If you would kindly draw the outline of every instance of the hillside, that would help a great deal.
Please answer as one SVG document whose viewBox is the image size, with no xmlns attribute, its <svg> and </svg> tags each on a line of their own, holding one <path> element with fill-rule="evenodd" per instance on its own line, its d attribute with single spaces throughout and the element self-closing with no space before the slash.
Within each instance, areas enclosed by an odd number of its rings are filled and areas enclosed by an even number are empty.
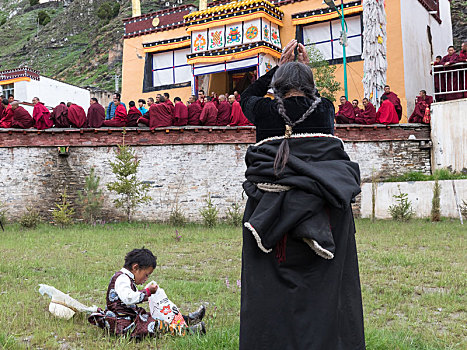
<svg viewBox="0 0 467 350">
<path fill-rule="evenodd" d="M 40 5 L 30 6 L 30 0 L 0 0 L 0 70 L 14 68 L 25 64 L 38 70 L 44 75 L 81 86 L 91 86 L 109 90 L 114 90 L 114 75 L 121 76 L 123 33 L 122 19 L 131 16 L 131 0 L 64 0 Z M 454 41 L 458 48 L 461 42 L 467 40 L 467 0 L 452 0 Z M 114 18 L 106 20 L 100 19 L 97 14 L 100 6 L 105 2 L 120 3 L 120 8 Z M 140 5 L 144 14 L 159 10 L 159 2 L 154 0 L 143 0 Z M 46 25 L 38 25 L 37 18 L 40 11 L 45 11 L 52 20 Z M 183 1 L 185 3 L 198 1 Z M 68 6 L 64 7 L 65 2 Z"/>
</svg>

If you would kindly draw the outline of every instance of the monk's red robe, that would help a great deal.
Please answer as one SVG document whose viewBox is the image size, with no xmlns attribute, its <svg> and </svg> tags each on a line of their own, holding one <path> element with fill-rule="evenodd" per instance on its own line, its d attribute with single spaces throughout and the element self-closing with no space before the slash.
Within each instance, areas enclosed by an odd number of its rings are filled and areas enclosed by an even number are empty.
<svg viewBox="0 0 467 350">
<path fill-rule="evenodd" d="M 358 107 L 354 107 L 354 113 L 356 118 L 359 117 L 361 117 L 361 113 L 364 111 Z"/>
<path fill-rule="evenodd" d="M 68 118 L 68 108 L 66 105 L 60 104 L 54 108 L 51 114 L 50 118 L 53 122 L 54 123 L 54 127 L 59 128 L 69 128 L 70 126 L 70 122 Z"/>
<path fill-rule="evenodd" d="M 48 109 L 46 108 L 42 102 L 39 102 L 35 104 L 33 111 L 33 117 L 35 121 L 35 126 L 38 130 L 42 130 L 50 128 L 53 126 L 53 122 L 50 118 L 50 113 Z"/>
<path fill-rule="evenodd" d="M 467 90 L 467 70 L 463 75 L 461 74 L 460 78 L 461 80 L 460 85 L 462 90 Z M 467 51 L 460 51 L 459 56 L 459 62 L 467 62 Z M 467 91 L 466 91 L 463 93 L 463 97 L 466 98 L 467 98 Z"/>
<path fill-rule="evenodd" d="M 231 113 L 231 117 L 229 125 L 232 126 L 243 126 L 252 125 L 245 116 L 238 101 L 234 101 L 232 105 Z"/>
<path fill-rule="evenodd" d="M 202 110 L 200 103 L 195 102 L 187 106 L 188 110 L 188 125 L 200 125 L 200 117 Z"/>
<path fill-rule="evenodd" d="M 104 124 L 105 118 L 105 110 L 103 106 L 98 103 L 92 103 L 88 109 L 87 120 L 87 127 L 92 128 L 99 128 Z"/>
<path fill-rule="evenodd" d="M 165 103 L 157 103 L 159 104 L 154 104 L 150 106 L 149 113 L 150 118 L 149 121 L 149 126 L 151 130 L 160 127 L 166 127 L 172 125 L 172 115 L 169 106 Z"/>
<path fill-rule="evenodd" d="M 27 129 L 33 127 L 34 125 L 34 120 L 30 114 L 27 110 L 20 106 L 19 106 L 14 110 L 14 114 L 12 122 L 12 127 L 15 128 Z"/>
<path fill-rule="evenodd" d="M 231 112 L 232 107 L 228 101 L 223 101 L 219 103 L 216 125 L 221 126 L 225 126 L 229 125 L 230 122 Z"/>
<path fill-rule="evenodd" d="M 239 102 L 241 101 L 241 95 L 239 94 L 235 96 L 236 101 Z"/>
<path fill-rule="evenodd" d="M 424 118 L 427 113 L 428 112 L 428 117 L 429 115 L 429 109 L 433 101 L 433 97 L 427 95 L 425 99 L 421 99 L 423 98 L 421 96 L 417 96 L 417 100 L 414 111 L 410 117 L 408 122 L 411 123 L 425 123 Z M 428 111 L 427 110 L 428 107 Z"/>
<path fill-rule="evenodd" d="M 170 99 L 167 99 L 165 102 L 169 108 L 170 112 L 172 115 L 173 116 L 175 112 L 175 107 L 173 103 Z"/>
<path fill-rule="evenodd" d="M 116 108 L 114 118 L 110 120 L 106 120 L 104 121 L 104 125 L 108 127 L 122 127 L 126 126 L 128 121 L 127 116 L 126 108 L 120 103 Z"/>
<path fill-rule="evenodd" d="M 218 111 L 213 102 L 211 101 L 207 101 L 204 106 L 200 116 L 200 121 L 201 125 L 209 126 L 213 126 L 216 125 L 217 119 L 217 115 Z"/>
<path fill-rule="evenodd" d="M 142 114 L 140 110 L 136 107 L 131 107 L 128 112 L 128 121 L 126 126 L 131 127 L 136 127 L 138 123 L 137 124 L 138 119 L 142 117 Z"/>
<path fill-rule="evenodd" d="M 402 107 L 401 102 L 398 96 L 398 95 L 391 91 L 388 93 L 384 93 L 383 96 L 386 96 L 388 99 L 394 106 L 399 119 L 400 120 L 402 116 Z"/>
<path fill-rule="evenodd" d="M 0 121 L 0 128 L 11 128 L 12 126 L 12 121 L 14 113 L 12 109 L 10 104 L 8 104 L 8 106 L 3 110 L 2 115 Z"/>
<path fill-rule="evenodd" d="M 175 105 L 173 124 L 175 126 L 183 126 L 187 125 L 188 121 L 188 109 L 186 105 L 182 102 L 177 102 Z"/>
<path fill-rule="evenodd" d="M 68 118 L 72 126 L 72 127 L 81 128 L 85 126 L 86 122 L 86 114 L 84 110 L 81 106 L 75 104 L 71 104 L 68 108 Z"/>
<path fill-rule="evenodd" d="M 202 101 L 200 101 L 199 99 L 194 102 L 196 103 L 202 108 L 204 108 L 204 106 L 207 101 L 207 100 L 202 99 L 204 100 Z"/>
<path fill-rule="evenodd" d="M 219 106 L 219 99 L 218 97 L 214 97 L 213 99 L 212 97 L 212 101 L 216 107 L 217 109 Z"/>
<path fill-rule="evenodd" d="M 3 101 L 0 101 L 0 119 L 3 113 L 4 109 L 4 108 L 1 102 Z"/>
<path fill-rule="evenodd" d="M 349 124 L 354 123 L 355 119 L 355 113 L 353 105 L 348 101 L 346 101 L 343 105 L 339 105 L 339 108 L 338 112 L 335 117 L 336 119 L 336 123 L 341 124 Z"/>
<path fill-rule="evenodd" d="M 393 104 L 388 100 L 384 100 L 381 105 L 376 115 L 376 122 L 382 124 L 397 124 L 399 123 L 399 119 L 395 108 Z"/>
<path fill-rule="evenodd" d="M 455 90 L 461 90 L 460 81 L 459 81 L 457 73 L 446 73 L 441 75 L 441 92 L 449 92 Z M 445 66 L 447 62 L 449 64 L 445 69 L 450 71 L 452 65 L 460 62 L 460 56 L 456 53 L 451 54 L 453 55 L 448 55 L 444 56 L 440 63 Z M 448 93 L 441 96 L 441 100 L 446 100 L 446 101 L 458 99 L 463 98 L 464 93 Z"/>
<path fill-rule="evenodd" d="M 355 123 L 358 124 L 370 125 L 376 123 L 376 110 L 374 106 L 370 101 L 365 108 L 365 110 L 362 110 L 358 117 L 355 118 Z"/>
</svg>

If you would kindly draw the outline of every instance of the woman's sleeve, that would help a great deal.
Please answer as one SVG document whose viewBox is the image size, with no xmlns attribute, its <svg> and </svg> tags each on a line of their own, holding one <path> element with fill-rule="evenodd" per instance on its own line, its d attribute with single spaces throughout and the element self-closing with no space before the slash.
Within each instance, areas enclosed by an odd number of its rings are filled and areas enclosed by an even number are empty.
<svg viewBox="0 0 467 350">
<path fill-rule="evenodd" d="M 267 73 L 258 79 L 251 85 L 241 94 L 241 98 L 240 103 L 244 114 L 250 122 L 254 124 L 259 115 L 267 115 L 267 111 L 271 108 L 272 100 L 268 98 L 264 98 L 268 90 L 275 72 L 277 69 L 277 65 Z M 261 113 L 256 113 L 259 111 Z"/>
</svg>

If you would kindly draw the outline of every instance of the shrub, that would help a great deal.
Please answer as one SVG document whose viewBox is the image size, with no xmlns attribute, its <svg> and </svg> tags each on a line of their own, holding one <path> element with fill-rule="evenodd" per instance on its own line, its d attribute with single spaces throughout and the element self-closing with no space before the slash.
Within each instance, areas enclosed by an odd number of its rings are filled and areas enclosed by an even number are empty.
<svg viewBox="0 0 467 350">
<path fill-rule="evenodd" d="M 389 206 L 389 211 L 393 219 L 399 221 L 407 221 L 411 219 L 414 213 L 412 206 L 411 201 L 408 200 L 408 193 L 402 193 L 399 185 L 398 187 L 399 191 L 399 195 L 392 195 L 396 200 L 397 204 Z"/>
<path fill-rule="evenodd" d="M 83 218 L 86 222 L 91 224 L 95 223 L 96 219 L 101 211 L 103 204 L 102 204 L 104 197 L 100 188 L 99 190 L 100 177 L 95 175 L 95 169 L 91 168 L 90 174 L 85 179 L 85 185 L 83 191 L 78 192 L 79 203 L 82 207 L 82 214 Z"/>
<path fill-rule="evenodd" d="M 29 2 L 30 6 L 34 6 L 39 4 L 41 2 L 38 0 L 29 0 Z"/>
<path fill-rule="evenodd" d="M 232 226 L 236 226 L 237 227 L 242 225 L 243 214 L 241 210 L 241 206 L 237 203 L 232 203 L 231 207 L 227 211 L 227 223 Z"/>
<path fill-rule="evenodd" d="M 463 205 L 460 206 L 461 210 L 461 213 L 465 220 L 467 220 L 467 203 L 464 199 L 463 201 Z"/>
<path fill-rule="evenodd" d="M 68 198 L 66 190 L 61 194 L 61 203 L 56 203 L 56 207 L 52 213 L 55 224 L 63 228 L 72 224 L 73 222 L 74 209 L 71 206 L 67 199 Z"/>
<path fill-rule="evenodd" d="M 3 225 L 4 224 L 7 222 L 7 216 L 8 210 L 4 202 L 0 201 L 0 221 Z"/>
<path fill-rule="evenodd" d="M 173 226 L 185 226 L 187 220 L 183 213 L 180 209 L 178 205 L 177 205 L 173 211 L 171 213 L 169 219 L 169 224 Z"/>
<path fill-rule="evenodd" d="M 36 228 L 38 224 L 42 221 L 39 212 L 35 209 L 31 207 L 26 207 L 26 212 L 21 216 L 20 221 L 19 220 L 20 224 L 23 228 Z"/>
<path fill-rule="evenodd" d="M 341 89 L 340 83 L 335 80 L 335 73 L 337 66 L 333 65 L 331 66 L 320 51 L 313 45 L 309 45 L 307 49 L 310 60 L 310 66 L 312 69 L 316 86 L 321 96 L 326 98 L 333 102 L 337 101 L 334 94 Z"/>
<path fill-rule="evenodd" d="M 45 11 L 41 10 L 38 14 L 38 21 L 40 25 L 44 26 L 50 22 L 51 20 L 50 16 Z"/>
<path fill-rule="evenodd" d="M 97 16 L 102 20 L 109 20 L 115 17 L 119 14 L 120 9 L 120 5 L 118 2 L 114 1 L 106 1 L 101 4 L 97 10 Z"/>
<path fill-rule="evenodd" d="M 137 174 L 140 163 L 131 147 L 126 145 L 123 142 L 123 145 L 119 145 L 116 154 L 116 162 L 110 162 L 110 164 L 112 171 L 117 178 L 117 180 L 108 184 L 107 185 L 108 190 L 116 193 L 119 198 L 115 199 L 114 202 L 117 208 L 123 208 L 129 223 L 131 220 L 131 214 L 139 204 L 148 202 L 153 199 L 147 194 L 150 185 L 137 179 Z M 126 132 L 123 132 L 123 138 Z"/>
<path fill-rule="evenodd" d="M 438 180 L 435 180 L 435 182 L 433 190 L 432 207 L 431 214 L 431 221 L 435 222 L 440 221 L 441 217 L 440 210 L 440 186 Z"/>
<path fill-rule="evenodd" d="M 4 17 L 0 19 L 0 26 L 3 26 L 7 21 L 8 20 Z"/>
<path fill-rule="evenodd" d="M 214 204 L 213 203 L 210 195 L 209 194 L 206 200 L 206 205 L 202 210 L 201 208 L 200 213 L 203 218 L 203 222 L 205 226 L 209 227 L 213 227 L 217 224 L 218 220 L 218 210 Z"/>
</svg>

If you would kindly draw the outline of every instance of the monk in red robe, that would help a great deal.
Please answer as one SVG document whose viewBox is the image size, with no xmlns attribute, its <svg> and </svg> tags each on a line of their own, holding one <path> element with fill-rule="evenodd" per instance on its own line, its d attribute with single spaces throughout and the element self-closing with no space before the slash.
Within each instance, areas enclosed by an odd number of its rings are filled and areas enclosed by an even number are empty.
<svg viewBox="0 0 467 350">
<path fill-rule="evenodd" d="M 14 114 L 14 110 L 13 112 L 11 105 L 9 103 L 8 99 L 4 99 L 0 102 L 3 106 L 3 110 L 0 121 L 0 128 L 11 128 L 12 126 L 12 122 Z"/>
<path fill-rule="evenodd" d="M 188 122 L 188 109 L 186 105 L 182 102 L 180 97 L 176 97 L 174 98 L 175 106 L 173 124 L 175 126 L 186 126 Z"/>
<path fill-rule="evenodd" d="M 435 61 L 432 62 L 432 66 L 433 66 L 432 70 L 430 71 L 430 75 L 432 75 L 434 74 L 435 66 L 439 66 L 443 65 L 441 63 L 442 57 L 440 56 L 436 56 Z M 438 75 L 436 75 L 434 79 L 435 94 L 440 92 L 440 76 Z M 437 100 L 441 100 L 440 97 L 442 96 L 438 95 L 440 96 L 435 98 L 437 98 Z"/>
<path fill-rule="evenodd" d="M 218 111 L 210 96 L 208 96 L 207 98 L 206 96 L 206 101 L 200 116 L 200 121 L 201 125 L 210 126 L 215 126 L 217 122 L 217 117 Z"/>
<path fill-rule="evenodd" d="M 430 107 L 433 102 L 433 96 L 427 96 L 425 90 L 421 90 L 418 97 L 417 95 L 415 108 L 412 114 L 409 119 L 408 123 L 423 123 L 428 124 L 430 120 Z"/>
<path fill-rule="evenodd" d="M 229 125 L 231 116 L 231 110 L 232 108 L 230 104 L 226 99 L 224 95 L 220 95 L 219 98 L 219 104 L 216 125 L 221 126 L 225 126 Z"/>
<path fill-rule="evenodd" d="M 352 105 L 354 109 L 355 114 L 354 112 L 356 118 L 361 116 L 361 114 L 363 111 L 363 110 L 359 108 L 358 103 L 359 105 L 359 101 L 356 99 L 355 98 L 352 102 Z"/>
<path fill-rule="evenodd" d="M 399 99 L 398 95 L 391 91 L 389 85 L 385 85 L 384 90 L 385 91 L 383 95 L 384 96 L 386 96 L 389 101 L 394 105 L 398 117 L 400 121 L 402 117 L 402 111 L 403 111 L 400 99 Z"/>
<path fill-rule="evenodd" d="M 38 130 L 42 130 L 50 128 L 53 126 L 53 122 L 50 118 L 50 112 L 39 99 L 38 97 L 34 97 L 32 101 L 34 105 L 33 113 L 33 117 L 35 121 L 35 126 Z"/>
<path fill-rule="evenodd" d="M 70 128 L 70 124 L 71 124 L 68 118 L 68 108 L 63 102 L 61 103 L 55 107 L 52 112 L 50 118 L 53 122 L 54 123 L 54 127 L 59 128 Z"/>
<path fill-rule="evenodd" d="M 459 53 L 459 62 L 465 63 L 466 61 L 467 63 L 467 42 L 464 42 L 462 45 L 461 50 Z M 464 72 L 464 75 L 461 75 L 461 88 L 462 90 L 467 90 L 467 72 Z M 463 97 L 466 98 L 467 98 L 467 91 L 466 91 L 463 93 Z"/>
<path fill-rule="evenodd" d="M 449 92 L 455 90 L 460 90 L 460 86 L 458 77 L 457 73 L 444 73 L 441 78 L 444 83 L 446 88 L 441 90 L 443 93 L 444 91 Z M 449 70 L 452 65 L 460 62 L 460 57 L 456 52 L 454 46 L 448 46 L 448 55 L 444 56 L 440 63 L 448 70 Z M 463 98 L 463 93 L 448 93 L 443 96 L 446 101 L 458 99 Z"/>
<path fill-rule="evenodd" d="M 354 123 L 355 119 L 355 113 L 353 105 L 349 102 L 345 96 L 341 96 L 340 99 L 340 103 L 338 112 L 335 117 L 336 123 L 339 124 L 350 124 Z"/>
<path fill-rule="evenodd" d="M 22 107 L 21 107 L 17 101 L 15 101 L 11 103 L 11 107 L 14 113 L 13 119 L 12 122 L 12 128 L 28 129 L 34 126 L 34 120 L 28 111 Z"/>
<path fill-rule="evenodd" d="M 399 122 L 399 118 L 394 105 L 388 98 L 388 97 L 383 94 L 381 98 L 382 103 L 376 115 L 376 122 L 380 124 L 398 124 Z"/>
<path fill-rule="evenodd" d="M 220 104 L 219 98 L 217 94 L 218 93 L 212 92 L 211 91 L 211 95 L 212 101 L 216 107 L 217 109 L 219 106 L 219 102 Z"/>
<path fill-rule="evenodd" d="M 175 112 L 175 108 L 174 103 L 168 98 L 170 97 L 169 93 L 164 93 L 165 101 L 165 102 L 169 107 L 171 113 L 173 116 Z"/>
<path fill-rule="evenodd" d="M 135 103 L 134 101 L 130 101 L 129 104 L 129 108 L 130 106 L 128 113 L 128 121 L 126 126 L 131 127 L 135 127 L 138 125 L 138 121 L 142 116 L 142 115 L 141 111 L 137 108 Z"/>
<path fill-rule="evenodd" d="M 197 101 L 195 96 L 191 96 L 189 99 L 189 105 L 187 106 L 188 110 L 188 125 L 200 125 L 200 117 L 202 110 L 201 104 Z"/>
<path fill-rule="evenodd" d="M 204 108 L 204 106 L 206 102 L 206 97 L 204 91 L 205 90 L 199 90 L 198 93 L 198 99 L 195 101 L 201 106 L 199 107 Z"/>
<path fill-rule="evenodd" d="M 234 96 L 236 101 L 239 102 L 241 101 L 241 95 L 237 92 L 239 91 L 234 91 Z"/>
<path fill-rule="evenodd" d="M 240 104 L 236 99 L 234 95 L 230 95 L 228 100 L 232 103 L 231 116 L 229 126 L 245 126 L 252 125 L 245 116 L 241 108 Z"/>
<path fill-rule="evenodd" d="M 114 117 L 110 120 L 105 120 L 104 122 L 104 126 L 109 127 L 122 127 L 126 126 L 128 121 L 126 108 L 122 105 L 119 98 L 114 99 L 114 101 L 116 108 Z"/>
<path fill-rule="evenodd" d="M 104 124 L 105 118 L 105 110 L 103 106 L 99 104 L 97 98 L 91 98 L 90 103 L 90 107 L 88 108 L 87 119 L 87 127 L 92 128 L 99 128 Z"/>
<path fill-rule="evenodd" d="M 171 126 L 173 117 L 171 113 L 170 108 L 166 103 L 164 95 L 159 97 L 159 103 L 155 103 L 150 106 L 149 113 L 149 121 L 146 117 L 141 117 L 138 122 L 149 126 L 151 130 L 155 129 L 155 128 Z"/>
<path fill-rule="evenodd" d="M 80 106 L 71 102 L 67 102 L 68 112 L 68 118 L 72 127 L 79 128 L 81 128 L 85 126 L 86 122 L 86 114 L 83 108 Z"/>
<path fill-rule="evenodd" d="M 355 119 L 355 123 L 358 124 L 370 125 L 376 123 L 376 110 L 373 104 L 366 98 L 364 98 L 362 102 L 365 108 L 365 109 L 361 111 L 359 115 Z"/>
</svg>

